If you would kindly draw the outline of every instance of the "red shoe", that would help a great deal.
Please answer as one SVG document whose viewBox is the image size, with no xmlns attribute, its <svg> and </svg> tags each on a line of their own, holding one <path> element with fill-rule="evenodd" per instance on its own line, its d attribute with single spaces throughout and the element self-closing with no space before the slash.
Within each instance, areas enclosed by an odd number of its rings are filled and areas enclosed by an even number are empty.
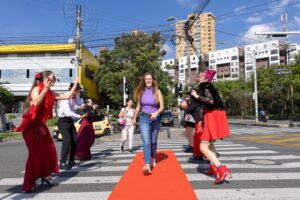
<svg viewBox="0 0 300 200">
<path fill-rule="evenodd" d="M 210 169 L 206 172 L 204 173 L 209 176 L 210 176 L 214 174 L 218 179 L 219 175 L 219 174 L 218 170 L 216 166 L 212 164 L 210 164 Z"/>
<path fill-rule="evenodd" d="M 229 178 L 232 178 L 232 176 L 228 168 L 224 165 L 223 165 L 218 168 L 219 176 L 215 181 L 215 184 L 219 184 L 223 183 L 227 175 Z"/>
</svg>

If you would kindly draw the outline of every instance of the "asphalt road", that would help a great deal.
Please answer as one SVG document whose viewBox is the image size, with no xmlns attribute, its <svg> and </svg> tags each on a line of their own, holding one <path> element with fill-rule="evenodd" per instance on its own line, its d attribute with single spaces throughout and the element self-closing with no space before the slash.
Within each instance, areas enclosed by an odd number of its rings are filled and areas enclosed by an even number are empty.
<svg viewBox="0 0 300 200">
<path fill-rule="evenodd" d="M 222 185 L 217 186 L 213 184 L 213 179 L 203 175 L 203 171 L 207 168 L 207 161 L 187 162 L 187 158 L 191 155 L 183 152 L 183 148 L 187 143 L 184 137 L 182 128 L 170 128 L 171 138 L 168 138 L 166 129 L 163 129 L 159 136 L 159 149 L 172 149 L 175 154 L 199 199 L 300 199 L 300 145 L 300 130 L 296 129 L 268 127 L 238 126 L 231 126 L 232 137 L 223 141 L 217 142 L 217 150 L 221 155 L 220 160 L 232 170 L 233 178 L 229 182 Z M 34 199 L 107 199 L 110 193 L 129 165 L 134 155 L 127 152 L 119 152 L 119 146 L 120 134 L 112 135 L 98 138 L 92 149 L 93 155 L 93 159 L 82 164 L 69 171 L 63 171 L 54 179 L 61 184 L 52 188 L 42 185 L 38 185 L 38 193 L 28 195 L 21 193 L 21 187 L 24 168 L 27 156 L 27 150 L 23 141 L 16 141 L 0 143 L 0 156 L 1 160 L 0 169 L 0 199 L 23 199 L 27 197 Z M 135 135 L 135 145 L 137 150 L 141 149 L 140 135 Z M 56 142 L 57 151 L 59 156 L 61 142 Z"/>
</svg>

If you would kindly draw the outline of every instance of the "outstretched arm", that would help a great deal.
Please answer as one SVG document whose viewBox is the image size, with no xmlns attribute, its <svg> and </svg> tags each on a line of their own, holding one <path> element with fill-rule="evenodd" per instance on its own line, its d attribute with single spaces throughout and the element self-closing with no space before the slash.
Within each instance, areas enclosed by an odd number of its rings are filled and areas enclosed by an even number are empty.
<svg viewBox="0 0 300 200">
<path fill-rule="evenodd" d="M 53 93 L 56 99 L 59 100 L 63 100 L 70 99 L 73 93 L 76 89 L 76 88 L 79 83 L 79 78 L 77 77 L 74 82 L 74 84 L 71 90 L 63 94 L 58 93 L 54 92 Z"/>
</svg>

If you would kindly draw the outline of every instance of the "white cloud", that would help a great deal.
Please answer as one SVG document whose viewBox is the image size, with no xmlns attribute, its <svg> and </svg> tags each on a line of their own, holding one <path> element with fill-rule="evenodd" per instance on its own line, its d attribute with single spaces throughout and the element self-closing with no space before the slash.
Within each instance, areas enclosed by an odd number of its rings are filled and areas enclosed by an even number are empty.
<svg viewBox="0 0 300 200">
<path fill-rule="evenodd" d="M 266 12 L 268 15 L 272 16 L 283 13 L 284 11 L 285 13 L 286 8 L 288 5 L 290 1 L 291 0 L 283 0 L 280 2 L 277 1 L 273 3 L 269 6 L 273 9 L 270 9 L 270 11 Z"/>
<path fill-rule="evenodd" d="M 249 43 L 257 43 L 259 41 L 266 40 L 266 38 L 265 36 L 261 36 L 254 34 L 257 32 L 266 32 L 277 31 L 275 24 L 269 24 L 260 24 L 251 26 L 248 30 L 244 35 L 245 38 L 243 40 L 244 42 Z M 256 40 L 258 41 L 255 41 Z"/>
<path fill-rule="evenodd" d="M 239 12 L 247 7 L 243 6 L 241 6 L 236 8 L 235 7 L 234 12 Z"/>
<path fill-rule="evenodd" d="M 294 22 L 298 25 L 300 25 L 300 16 L 294 16 Z"/>
<path fill-rule="evenodd" d="M 165 50 L 167 54 L 173 54 L 174 52 L 174 50 L 169 46 L 171 45 L 165 44 L 164 43 L 163 50 Z"/>
<path fill-rule="evenodd" d="M 260 16 L 255 16 L 253 17 L 251 16 L 247 18 L 246 21 L 246 22 L 251 23 L 258 23 L 262 21 L 264 19 Z"/>
</svg>

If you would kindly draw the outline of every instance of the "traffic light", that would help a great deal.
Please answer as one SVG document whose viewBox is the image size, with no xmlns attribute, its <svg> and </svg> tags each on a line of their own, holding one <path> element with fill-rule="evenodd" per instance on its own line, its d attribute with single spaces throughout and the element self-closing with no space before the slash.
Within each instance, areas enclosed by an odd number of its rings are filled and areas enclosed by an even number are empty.
<svg viewBox="0 0 300 200">
<path fill-rule="evenodd" d="M 130 90 L 129 89 L 129 83 L 126 82 L 125 85 L 125 94 L 129 95 Z"/>
<path fill-rule="evenodd" d="M 179 94 L 179 89 L 178 84 L 175 84 L 175 96 L 178 96 Z"/>
<path fill-rule="evenodd" d="M 178 90 L 179 90 L 178 93 L 182 93 L 183 92 L 182 83 L 179 83 Z"/>
</svg>

